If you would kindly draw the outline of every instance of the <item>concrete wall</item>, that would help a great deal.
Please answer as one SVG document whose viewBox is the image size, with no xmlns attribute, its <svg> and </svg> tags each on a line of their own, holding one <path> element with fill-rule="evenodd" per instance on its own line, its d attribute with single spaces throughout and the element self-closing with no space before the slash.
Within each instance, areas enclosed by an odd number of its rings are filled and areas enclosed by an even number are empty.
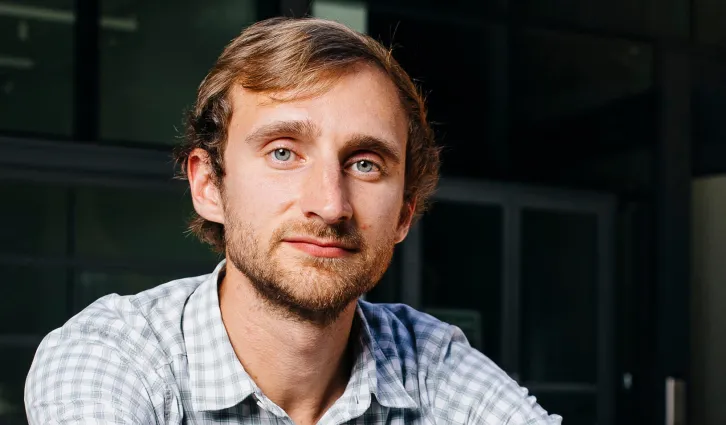
<svg viewBox="0 0 726 425">
<path fill-rule="evenodd" d="M 691 387 L 693 419 L 692 423 L 702 425 L 721 425 L 726 422 L 726 404 L 723 399 L 726 392 L 726 176 L 717 176 L 694 180 L 692 198 L 692 323 L 692 362 L 693 377 Z"/>
</svg>

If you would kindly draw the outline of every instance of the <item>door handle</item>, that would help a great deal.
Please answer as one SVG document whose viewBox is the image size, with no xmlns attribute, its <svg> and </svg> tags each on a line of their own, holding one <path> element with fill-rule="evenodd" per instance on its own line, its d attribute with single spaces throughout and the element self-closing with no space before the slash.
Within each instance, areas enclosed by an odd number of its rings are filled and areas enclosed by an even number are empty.
<svg viewBox="0 0 726 425">
<path fill-rule="evenodd" d="M 669 376 L 666 380 L 665 391 L 666 401 L 665 406 L 666 410 L 665 415 L 665 425 L 686 425 L 686 389 L 685 382 L 681 379 L 677 379 Z"/>
</svg>

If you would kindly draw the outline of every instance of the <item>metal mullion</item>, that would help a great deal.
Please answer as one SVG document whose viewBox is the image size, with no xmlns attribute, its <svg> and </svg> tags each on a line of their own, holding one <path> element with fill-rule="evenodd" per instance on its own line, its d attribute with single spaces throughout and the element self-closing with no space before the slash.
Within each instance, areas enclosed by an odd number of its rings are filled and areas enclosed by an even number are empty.
<svg viewBox="0 0 726 425">
<path fill-rule="evenodd" d="M 401 274 L 402 286 L 400 296 L 402 302 L 414 308 L 419 309 L 423 308 L 422 301 L 422 286 L 423 242 L 423 226 L 421 220 L 410 229 L 407 237 L 403 243 L 402 248 L 402 269 Z"/>
<path fill-rule="evenodd" d="M 0 181 L 6 181 L 36 183 L 40 184 L 91 187 L 114 188 L 161 192 L 176 192 L 181 194 L 188 189 L 188 184 L 179 180 L 173 180 L 170 175 L 167 179 L 108 174 L 99 174 L 68 170 L 45 170 L 25 169 L 14 167 L 10 168 L 0 168 Z"/>
<path fill-rule="evenodd" d="M 144 274 L 159 275 L 180 272 L 188 273 L 211 272 L 213 266 L 204 262 L 194 263 L 179 261 L 141 260 L 137 259 L 121 260 L 97 259 L 88 259 L 65 256 L 60 257 L 22 256 L 0 252 L 0 265 L 8 265 L 24 267 L 70 268 L 91 271 L 114 273 L 115 272 L 126 272 Z"/>
<path fill-rule="evenodd" d="M 0 334 L 0 349 L 9 348 L 37 348 L 41 341 L 43 337 L 42 335 L 32 334 Z"/>
<path fill-rule="evenodd" d="M 99 34 L 100 0 L 74 0 L 75 23 L 73 28 L 74 36 L 73 54 L 74 58 L 74 91 L 73 134 L 75 140 L 82 142 L 95 142 L 99 139 L 100 99 L 100 67 Z"/>
<path fill-rule="evenodd" d="M 502 205 L 503 209 L 503 237 L 502 244 L 504 253 L 503 258 L 503 279 L 504 287 L 502 293 L 503 308 L 502 313 L 502 364 L 505 370 L 516 380 L 520 379 L 521 368 L 520 361 L 521 313 L 520 304 L 521 226 L 521 209 L 512 202 L 507 202 Z"/>
<path fill-rule="evenodd" d="M 612 194 L 607 193 L 550 187 L 540 187 L 516 183 L 505 183 L 459 178 L 442 178 L 434 195 L 435 201 L 447 201 L 477 204 L 492 204 L 501 205 L 509 196 L 518 199 L 521 205 L 558 210 L 567 210 L 589 212 L 597 212 L 612 198 Z"/>
<path fill-rule="evenodd" d="M 548 198 L 546 194 L 540 193 L 527 193 L 525 192 L 518 195 L 521 205 L 529 209 L 553 211 L 556 212 L 566 212 L 592 214 L 596 214 L 614 198 L 610 195 L 602 194 L 598 194 L 596 198 L 584 199 L 580 199 L 575 195 L 568 195 L 557 197 Z"/>
<path fill-rule="evenodd" d="M 13 167 L 58 170 L 73 170 L 77 171 L 165 178 L 172 176 L 173 172 L 173 164 L 171 160 L 170 146 L 163 150 L 89 144 L 66 143 L 37 138 L 27 139 L 15 137 L 0 137 L 0 167 Z"/>
<path fill-rule="evenodd" d="M 582 394 L 589 394 L 595 396 L 598 394 L 598 385 L 594 384 L 571 382 L 551 382 L 527 381 L 522 384 L 523 387 L 527 388 L 530 393 L 536 393 L 536 395 L 544 393 L 553 393 Z"/>
<path fill-rule="evenodd" d="M 698 2 L 695 0 L 688 0 L 689 25 L 688 32 L 688 38 L 691 45 L 697 45 L 697 19 L 696 6 Z"/>
<path fill-rule="evenodd" d="M 659 354 L 649 366 L 651 375 L 647 378 L 648 404 L 646 408 L 656 416 L 649 418 L 660 423 L 664 422 L 666 406 L 664 394 L 666 378 L 678 378 L 688 383 L 691 379 L 690 324 L 690 212 L 692 175 L 691 170 L 692 145 L 691 124 L 692 52 L 680 49 L 674 49 L 664 43 L 656 48 L 656 80 L 659 91 L 658 140 L 655 150 L 656 161 L 654 194 L 655 198 L 655 216 L 653 221 L 655 254 L 654 259 L 654 289 L 656 302 L 653 320 L 653 351 Z"/>
<path fill-rule="evenodd" d="M 597 363 L 598 397 L 597 401 L 598 423 L 605 425 L 615 424 L 615 399 L 616 395 L 615 378 L 615 347 L 614 326 L 615 316 L 614 312 L 615 306 L 614 296 L 615 244 L 614 240 L 616 207 L 613 201 L 599 212 L 597 218 L 598 268 L 597 335 L 598 354 L 596 359 Z"/>
<path fill-rule="evenodd" d="M 71 260 L 75 259 L 76 249 L 76 222 L 77 200 L 76 194 L 73 188 L 67 189 L 66 208 L 66 259 Z M 76 269 L 75 265 L 67 266 L 65 271 L 66 287 L 66 302 L 67 312 L 69 317 L 76 314 L 75 279 Z"/>
<path fill-rule="evenodd" d="M 74 59 L 73 80 L 73 136 L 76 141 L 89 142 L 95 142 L 99 139 L 100 113 L 100 81 L 99 20 L 100 0 L 75 0 L 74 5 L 75 22 L 73 28 L 73 55 Z M 68 187 L 66 205 L 66 259 L 71 260 L 75 259 L 76 249 L 76 194 L 74 189 Z M 66 309 L 69 316 L 76 313 L 75 279 L 76 267 L 70 266 L 65 269 L 66 287 Z"/>
</svg>

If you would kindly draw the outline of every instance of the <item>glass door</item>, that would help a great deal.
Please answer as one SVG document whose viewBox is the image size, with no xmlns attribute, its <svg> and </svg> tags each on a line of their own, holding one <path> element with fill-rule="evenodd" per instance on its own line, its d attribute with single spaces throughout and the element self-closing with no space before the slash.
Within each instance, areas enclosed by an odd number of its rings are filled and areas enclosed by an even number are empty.
<svg viewBox="0 0 726 425">
<path fill-rule="evenodd" d="M 530 391 L 549 411 L 562 415 L 568 423 L 609 425 L 615 423 L 612 414 L 614 410 L 613 275 L 615 198 L 605 194 L 444 179 L 438 188 L 432 208 L 412 231 L 400 249 L 399 276 L 402 282 L 399 300 L 462 328 L 474 347 L 492 359 Z"/>
<path fill-rule="evenodd" d="M 587 208 L 573 208 L 559 209 L 554 206 L 522 206 L 516 210 L 519 217 L 519 286 L 518 293 L 519 325 L 517 330 L 518 374 L 520 382 L 532 392 L 544 406 L 567 419 L 569 423 L 584 424 L 609 423 L 597 418 L 612 411 L 609 398 L 613 391 L 610 381 L 613 344 L 609 340 L 611 319 L 610 285 L 601 281 L 601 273 L 608 273 L 602 252 L 599 222 L 604 216 Z"/>
<path fill-rule="evenodd" d="M 502 285 L 503 253 L 501 249 L 503 234 L 504 210 L 500 205 L 470 204 L 459 202 L 442 202 L 435 205 L 422 222 L 423 251 L 421 300 L 422 310 L 462 329 L 473 347 L 481 351 L 497 363 L 502 360 Z"/>
</svg>

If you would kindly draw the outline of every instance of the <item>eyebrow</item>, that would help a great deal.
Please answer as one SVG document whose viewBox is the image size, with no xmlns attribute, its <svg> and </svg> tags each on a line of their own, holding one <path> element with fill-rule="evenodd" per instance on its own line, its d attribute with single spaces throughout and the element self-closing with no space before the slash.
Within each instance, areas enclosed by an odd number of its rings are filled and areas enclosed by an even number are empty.
<svg viewBox="0 0 726 425">
<path fill-rule="evenodd" d="M 291 120 L 287 121 L 276 121 L 262 126 L 255 130 L 244 139 L 249 144 L 261 144 L 272 138 L 285 136 L 292 137 L 299 137 L 305 139 L 311 139 L 320 133 L 320 129 L 312 122 L 308 120 Z"/>
<path fill-rule="evenodd" d="M 373 151 L 387 158 L 397 164 L 401 164 L 401 155 L 395 147 L 394 149 L 395 144 L 392 142 L 380 139 L 369 135 L 361 134 L 356 134 L 350 139 L 346 145 L 347 149 L 353 152 L 362 151 Z"/>
<path fill-rule="evenodd" d="M 255 130 L 245 138 L 246 143 L 253 145 L 260 145 L 271 139 L 279 137 L 293 137 L 310 140 L 317 136 L 322 132 L 316 124 L 309 120 L 289 120 L 287 121 L 276 121 L 262 126 Z M 387 158 L 396 164 L 400 164 L 403 156 L 399 153 L 395 143 L 365 134 L 355 134 L 346 143 L 345 149 L 350 152 L 365 151 L 373 151 Z"/>
</svg>

